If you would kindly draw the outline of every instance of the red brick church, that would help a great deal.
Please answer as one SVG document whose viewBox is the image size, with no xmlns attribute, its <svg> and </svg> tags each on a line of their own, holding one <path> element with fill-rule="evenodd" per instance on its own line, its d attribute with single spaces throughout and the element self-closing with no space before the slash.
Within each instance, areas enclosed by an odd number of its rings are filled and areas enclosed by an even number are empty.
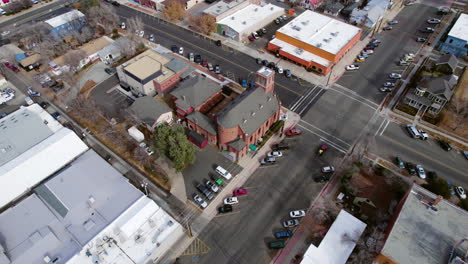
<svg viewBox="0 0 468 264">
<path fill-rule="evenodd" d="M 237 159 L 245 155 L 249 149 L 254 149 L 259 139 L 263 136 L 273 123 L 279 120 L 280 114 L 280 103 L 274 91 L 274 80 L 275 72 L 263 66 L 256 74 L 255 87 L 240 93 L 235 92 L 210 76 L 200 75 L 181 82 L 178 87 L 171 94 L 174 100 L 177 116 L 186 121 L 189 129 L 204 137 L 205 143 L 196 144 L 202 147 L 208 143 L 216 145 L 221 149 L 228 152 Z"/>
</svg>

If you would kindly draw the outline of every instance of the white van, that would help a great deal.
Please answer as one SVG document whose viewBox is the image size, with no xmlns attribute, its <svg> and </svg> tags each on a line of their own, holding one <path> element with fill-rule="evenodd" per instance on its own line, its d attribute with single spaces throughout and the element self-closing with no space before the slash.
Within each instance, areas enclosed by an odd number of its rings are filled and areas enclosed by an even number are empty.
<svg viewBox="0 0 468 264">
<path fill-rule="evenodd" d="M 215 170 L 216 172 L 226 179 L 229 180 L 232 178 L 232 175 L 226 170 L 220 166 L 218 166 Z"/>
<path fill-rule="evenodd" d="M 414 138 L 420 138 L 421 136 L 419 132 L 413 125 L 409 124 L 407 124 L 406 127 L 407 130 L 410 135 Z"/>
</svg>

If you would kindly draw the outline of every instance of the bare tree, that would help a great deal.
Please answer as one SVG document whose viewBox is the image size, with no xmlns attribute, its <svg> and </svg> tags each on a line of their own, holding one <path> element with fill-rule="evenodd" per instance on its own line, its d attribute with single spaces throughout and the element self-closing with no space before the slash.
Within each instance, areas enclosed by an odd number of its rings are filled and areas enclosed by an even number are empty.
<svg viewBox="0 0 468 264">
<path fill-rule="evenodd" d="M 119 22 L 119 18 L 115 10 L 112 6 L 108 5 L 102 5 L 96 6 L 90 8 L 87 12 L 88 23 L 94 27 L 100 26 L 104 31 L 108 35 L 116 26 Z"/>
<path fill-rule="evenodd" d="M 85 51 L 81 50 L 76 50 L 66 53 L 63 57 L 63 59 L 64 63 L 70 67 L 72 71 L 77 71 L 79 66 L 80 66 L 81 62 L 86 56 L 86 55 Z"/>
<path fill-rule="evenodd" d="M 28 49 L 30 49 L 37 45 L 46 39 L 50 38 L 48 34 L 50 32 L 44 22 L 38 22 L 40 23 L 35 23 L 31 25 L 29 24 L 24 24 L 17 27 L 10 37 L 12 41 L 20 42 L 22 44 Z"/>
<path fill-rule="evenodd" d="M 115 41 L 115 45 L 118 47 L 119 47 L 121 54 L 125 57 L 133 55 L 135 53 L 137 45 L 137 41 L 133 41 L 126 37 L 121 37 Z"/>
<path fill-rule="evenodd" d="M 203 34 L 208 35 L 212 32 L 215 32 L 216 28 L 216 20 L 213 16 L 205 14 L 206 15 L 196 16 L 192 16 L 189 18 L 189 22 L 195 29 Z"/>
<path fill-rule="evenodd" d="M 84 96 L 85 95 L 78 95 L 74 98 L 70 100 L 70 107 L 72 107 L 74 111 L 75 110 L 85 119 L 93 123 L 97 122 L 102 114 L 102 112 L 97 106 L 94 100 Z"/>
<path fill-rule="evenodd" d="M 451 106 L 453 113 L 454 111 L 455 126 L 451 128 L 454 130 L 454 131 L 458 129 L 460 125 L 466 125 L 468 122 L 468 101 L 467 101 L 462 97 L 464 96 L 453 96 L 451 102 Z"/>
<path fill-rule="evenodd" d="M 129 32 L 132 33 L 130 37 L 135 36 L 133 35 L 140 31 L 141 31 L 144 29 L 144 25 L 141 18 L 137 16 L 138 17 L 133 17 L 127 20 L 126 26 L 127 26 Z"/>
</svg>

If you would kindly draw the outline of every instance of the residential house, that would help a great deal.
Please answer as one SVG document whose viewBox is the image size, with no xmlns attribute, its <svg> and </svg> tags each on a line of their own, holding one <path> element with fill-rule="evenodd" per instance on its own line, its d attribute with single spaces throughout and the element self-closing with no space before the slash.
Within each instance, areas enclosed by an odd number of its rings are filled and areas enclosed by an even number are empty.
<svg viewBox="0 0 468 264">
<path fill-rule="evenodd" d="M 341 13 L 345 16 L 349 17 L 354 9 L 355 9 L 359 7 L 360 7 L 361 3 L 362 2 L 356 2 L 349 4 L 349 5 L 342 9 Z"/>
<path fill-rule="evenodd" d="M 44 22 L 50 26 L 51 30 L 51 34 L 55 37 L 60 38 L 64 38 L 71 35 L 74 32 L 82 28 L 86 22 L 86 18 L 84 14 L 74 8 L 73 10 L 63 14 L 44 21 Z"/>
<path fill-rule="evenodd" d="M 21 67 L 27 71 L 30 71 L 39 67 L 41 64 L 40 62 L 41 58 L 40 54 L 35 53 L 31 54 L 25 53 L 20 53 L 15 55 L 15 58 Z"/>
<path fill-rule="evenodd" d="M 146 127 L 152 132 L 156 126 L 164 123 L 171 124 L 173 121 L 173 110 L 164 103 L 151 96 L 144 96 L 136 99 L 133 104 L 129 108 L 129 112 L 135 116 L 139 120 L 145 123 Z"/>
<path fill-rule="evenodd" d="M 159 93 L 167 93 L 177 83 L 195 70 L 189 64 L 181 59 L 166 53 L 165 54 L 159 53 L 154 50 L 150 49 L 117 67 L 117 72 L 120 82 L 123 87 L 128 87 L 135 95 L 144 95 L 153 96 Z"/>
<path fill-rule="evenodd" d="M 452 54 L 448 53 L 440 57 L 438 61 L 435 64 L 434 70 L 438 72 L 441 72 L 445 74 L 453 74 L 458 64 L 458 59 Z"/>
<path fill-rule="evenodd" d="M 85 44 L 78 49 L 83 51 L 85 56 L 83 59 L 81 59 L 77 70 L 81 69 L 81 68 L 90 63 L 97 62 L 100 58 L 99 51 L 113 43 L 113 40 L 106 36 L 105 36 L 95 39 Z M 64 55 L 61 56 L 56 58 L 55 57 L 54 62 L 62 68 L 67 66 L 64 60 Z M 73 50 L 68 52 L 74 52 Z"/>
<path fill-rule="evenodd" d="M 447 76 L 440 77 L 424 76 L 419 83 L 417 88 L 410 89 L 405 96 L 403 102 L 415 108 L 420 109 L 421 107 L 425 107 L 427 112 L 433 115 L 438 115 L 443 108 L 446 104 L 451 98 L 453 93 L 453 90 L 458 80 L 456 76 L 452 75 L 445 75 Z"/>
<path fill-rule="evenodd" d="M 450 53 L 460 58 L 468 55 L 468 14 L 462 13 L 457 20 L 449 32 L 444 42 L 440 44 L 439 49 L 443 52 Z"/>
<path fill-rule="evenodd" d="M 371 0 L 363 9 L 355 8 L 351 13 L 349 19 L 350 22 L 365 26 L 365 27 L 372 28 L 377 25 L 378 22 L 382 19 L 385 12 L 389 7 L 390 3 L 390 0 Z"/>
<path fill-rule="evenodd" d="M 300 0 L 300 6 L 306 9 L 309 9 L 314 10 L 320 6 L 322 4 L 323 0 Z"/>
<path fill-rule="evenodd" d="M 169 3 L 174 1 L 179 3 L 187 10 L 191 8 L 197 4 L 203 1 L 201 0 L 166 0 L 162 2 L 161 1 L 161 6 L 162 4 L 163 8 L 169 4 Z"/>
<path fill-rule="evenodd" d="M 416 263 L 433 264 L 448 263 L 452 264 L 464 262 L 454 260 L 464 256 L 467 249 L 467 243 L 459 244 L 467 235 L 468 212 L 415 184 L 413 184 L 412 188 L 408 191 L 397 207 L 393 217 L 387 227 L 384 243 L 376 259 L 376 263 L 381 264 L 405 264 Z"/>
<path fill-rule="evenodd" d="M 249 149 L 253 149 L 272 124 L 279 120 L 280 112 L 280 103 L 273 90 L 274 86 L 274 71 L 264 67 L 257 72 L 256 87 L 240 93 L 222 85 L 218 80 L 200 75 L 182 82 L 181 87 L 177 88 L 171 93 L 175 101 L 176 111 L 180 118 L 187 122 L 187 127 L 201 135 L 211 144 L 215 144 L 235 161 L 245 155 Z"/>
<path fill-rule="evenodd" d="M 237 41 L 248 41 L 248 36 L 259 29 L 264 27 L 269 24 L 275 19 L 285 13 L 284 8 L 271 4 L 260 5 L 250 4 L 234 13 L 225 17 L 217 22 L 217 33 L 224 36 L 228 37 Z"/>
<path fill-rule="evenodd" d="M 324 9 L 324 13 L 329 15 L 337 17 L 340 12 L 341 12 L 344 7 L 344 5 L 339 2 L 327 2 Z"/>
<path fill-rule="evenodd" d="M 213 4 L 209 7 L 204 10 L 203 13 L 206 14 L 213 16 L 217 22 L 225 18 L 246 7 L 250 4 L 250 2 L 246 0 L 237 0 L 229 1 L 225 0 L 227 1 L 220 1 Z"/>
<path fill-rule="evenodd" d="M 122 56 L 120 47 L 115 44 L 115 42 L 112 42 L 112 43 L 106 46 L 97 52 L 98 58 L 106 64 L 110 64 L 114 62 L 119 60 Z"/>
</svg>

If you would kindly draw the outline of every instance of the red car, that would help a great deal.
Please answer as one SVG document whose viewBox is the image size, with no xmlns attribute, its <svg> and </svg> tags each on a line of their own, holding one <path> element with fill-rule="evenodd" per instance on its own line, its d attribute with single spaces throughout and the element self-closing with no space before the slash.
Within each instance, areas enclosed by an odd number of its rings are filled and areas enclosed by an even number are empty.
<svg viewBox="0 0 468 264">
<path fill-rule="evenodd" d="M 253 41 L 256 39 L 251 35 L 248 36 L 249 41 Z"/>
<path fill-rule="evenodd" d="M 248 193 L 247 189 L 241 188 L 234 190 L 233 193 L 234 196 L 239 196 L 244 195 Z"/>
<path fill-rule="evenodd" d="M 201 64 L 203 67 L 207 67 L 208 65 L 207 59 L 203 59 Z"/>
<path fill-rule="evenodd" d="M 4 62 L 4 65 L 8 68 L 12 70 L 16 73 L 19 72 L 19 69 L 10 63 L 8 62 Z"/>
<path fill-rule="evenodd" d="M 302 131 L 301 130 L 296 128 L 293 128 L 286 131 L 286 133 L 287 136 L 301 135 L 302 133 Z"/>
</svg>

